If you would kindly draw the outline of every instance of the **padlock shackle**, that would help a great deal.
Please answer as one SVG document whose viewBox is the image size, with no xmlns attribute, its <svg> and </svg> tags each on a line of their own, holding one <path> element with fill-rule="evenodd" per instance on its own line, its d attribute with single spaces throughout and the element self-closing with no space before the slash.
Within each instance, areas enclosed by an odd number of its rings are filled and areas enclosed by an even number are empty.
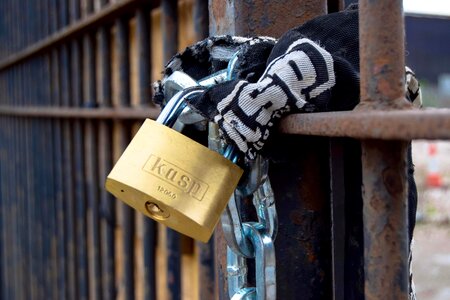
<svg viewBox="0 0 450 300">
<path fill-rule="evenodd" d="M 228 63 L 226 71 L 226 80 L 229 81 L 235 79 L 236 75 L 235 72 L 235 68 L 239 58 L 238 57 L 239 51 L 236 51 L 231 58 Z"/>
<path fill-rule="evenodd" d="M 196 86 L 194 87 L 190 87 L 180 91 L 175 94 L 168 102 L 158 117 L 156 121 L 160 123 L 169 127 L 172 127 L 187 105 L 186 99 L 195 95 L 200 94 L 204 92 L 205 88 L 200 86 Z"/>
</svg>

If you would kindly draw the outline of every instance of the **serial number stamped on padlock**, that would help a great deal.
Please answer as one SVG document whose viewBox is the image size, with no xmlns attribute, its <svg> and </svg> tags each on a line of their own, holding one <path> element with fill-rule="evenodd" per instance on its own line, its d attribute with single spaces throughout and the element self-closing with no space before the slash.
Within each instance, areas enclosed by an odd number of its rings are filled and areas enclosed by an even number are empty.
<svg viewBox="0 0 450 300">
<path fill-rule="evenodd" d="M 173 199 L 174 201 L 177 197 L 177 194 L 162 186 L 158 185 L 157 188 L 158 192 L 159 192 Z"/>
</svg>

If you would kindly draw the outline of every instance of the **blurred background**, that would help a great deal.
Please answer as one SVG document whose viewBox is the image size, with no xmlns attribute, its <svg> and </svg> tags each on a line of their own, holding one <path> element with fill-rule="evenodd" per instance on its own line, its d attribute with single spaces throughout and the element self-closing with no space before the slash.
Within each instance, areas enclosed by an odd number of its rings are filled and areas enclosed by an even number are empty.
<svg viewBox="0 0 450 300">
<path fill-rule="evenodd" d="M 416 180 L 419 196 L 419 201 L 417 217 L 418 222 L 415 232 L 415 240 L 413 254 L 413 269 L 418 299 L 428 299 L 441 300 L 450 299 L 450 143 L 446 141 L 413 141 L 413 157 L 416 168 Z M 446 1 L 424 1 L 404 0 L 406 33 L 407 63 L 416 73 L 420 80 L 424 107 L 450 107 L 450 42 L 447 41 L 450 36 L 450 4 Z"/>
</svg>

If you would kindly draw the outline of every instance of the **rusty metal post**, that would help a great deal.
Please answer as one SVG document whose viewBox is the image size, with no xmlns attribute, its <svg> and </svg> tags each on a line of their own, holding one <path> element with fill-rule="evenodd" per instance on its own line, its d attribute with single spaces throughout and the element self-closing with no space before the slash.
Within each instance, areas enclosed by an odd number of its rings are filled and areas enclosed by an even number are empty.
<svg viewBox="0 0 450 300">
<path fill-rule="evenodd" d="M 404 29 L 402 2 L 401 0 L 389 1 L 371 1 L 365 0 L 360 2 L 360 14 L 359 23 L 360 40 L 361 102 L 358 109 L 367 107 L 380 110 L 381 109 L 406 108 L 411 107 L 404 97 L 404 68 L 405 62 Z"/>
<path fill-rule="evenodd" d="M 289 0 L 289 1 L 278 0 L 274 1 L 260 1 L 252 0 L 244 1 L 240 0 L 232 1 L 209 0 L 210 22 L 210 34 L 254 35 L 264 35 L 278 37 L 287 30 L 315 17 L 327 13 L 327 1 L 316 1 L 312 0 L 296 1 Z"/>
<path fill-rule="evenodd" d="M 324 138 L 316 138 L 292 136 L 279 136 L 274 144 L 277 144 L 269 174 L 277 202 L 279 221 L 279 230 L 275 245 L 277 260 L 284 263 L 277 264 L 277 298 L 282 299 L 296 299 L 301 295 L 306 299 L 331 299 L 331 248 L 330 213 L 329 206 L 330 196 L 327 190 L 329 187 L 328 140 Z M 241 35 L 265 35 L 280 37 L 286 30 L 300 25 L 306 21 L 327 12 L 327 1 L 241 1 L 209 0 L 210 18 L 210 35 L 224 34 Z M 218 227 L 215 236 L 217 262 L 218 266 L 217 271 L 219 299 L 227 299 L 226 278 L 226 249 Z M 249 281 L 253 275 L 249 274 Z"/>
<path fill-rule="evenodd" d="M 407 142 L 396 141 L 362 140 L 363 191 L 363 218 L 364 222 L 365 296 L 366 300 L 375 299 L 408 299 L 408 256 L 407 181 L 406 165 L 407 153 Z M 402 0 L 386 1 L 361 0 L 360 5 L 360 49 L 361 71 L 361 103 L 356 110 L 373 109 L 377 110 L 390 109 L 400 109 L 409 107 L 404 97 L 404 29 L 402 5 Z"/>
</svg>

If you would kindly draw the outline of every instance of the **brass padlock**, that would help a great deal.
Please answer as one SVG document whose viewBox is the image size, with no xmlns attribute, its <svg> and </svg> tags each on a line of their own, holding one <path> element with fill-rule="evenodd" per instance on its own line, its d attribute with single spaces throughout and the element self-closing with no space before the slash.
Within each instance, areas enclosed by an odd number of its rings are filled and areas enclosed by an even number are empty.
<svg viewBox="0 0 450 300">
<path fill-rule="evenodd" d="M 172 126 L 186 105 L 185 98 L 202 91 L 194 90 L 180 92 L 173 97 L 161 113 L 156 122 L 149 119 L 146 120 L 113 168 L 106 180 L 106 189 L 119 199 L 151 218 L 181 233 L 203 242 L 208 241 L 242 174 L 243 170 L 223 156 L 192 140 L 167 126 Z"/>
</svg>

